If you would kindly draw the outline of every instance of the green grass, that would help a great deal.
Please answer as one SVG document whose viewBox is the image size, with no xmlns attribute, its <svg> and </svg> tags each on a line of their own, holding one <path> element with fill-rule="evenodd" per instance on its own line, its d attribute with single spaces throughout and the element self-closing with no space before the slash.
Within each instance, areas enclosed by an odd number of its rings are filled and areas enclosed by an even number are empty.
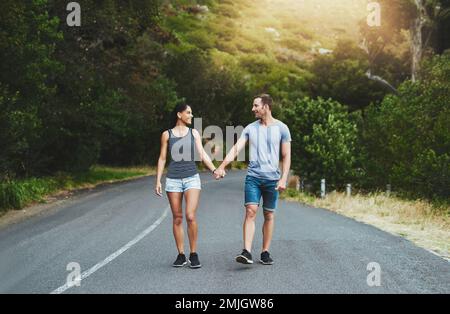
<svg viewBox="0 0 450 314">
<path fill-rule="evenodd" d="M 34 202 L 44 202 L 45 197 L 64 190 L 71 190 L 81 188 L 92 187 L 99 183 L 119 181 L 140 176 L 147 175 L 154 173 L 154 169 L 147 167 L 119 168 L 115 167 L 93 166 L 87 172 L 71 174 L 60 172 L 51 177 L 35 178 L 30 178 L 19 180 L 14 180 L 0 183 L 0 211 L 6 211 L 10 209 L 20 209 Z"/>
<path fill-rule="evenodd" d="M 287 188 L 284 192 L 280 194 L 280 198 L 292 201 L 298 201 L 305 204 L 312 204 L 316 198 L 314 195 L 303 192 L 298 191 L 295 189 L 291 188 Z"/>
</svg>

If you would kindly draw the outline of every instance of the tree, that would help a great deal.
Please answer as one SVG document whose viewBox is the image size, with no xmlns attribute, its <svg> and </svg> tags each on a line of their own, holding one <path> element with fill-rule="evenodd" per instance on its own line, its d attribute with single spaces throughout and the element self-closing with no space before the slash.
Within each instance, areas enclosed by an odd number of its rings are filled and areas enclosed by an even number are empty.
<svg viewBox="0 0 450 314">
<path fill-rule="evenodd" d="M 50 17 L 46 9 L 46 1 L 41 0 L 27 1 L 15 1 L 5 0 L 0 3 L 0 109 L 2 116 L 0 127 L 2 131 L 0 156 L 3 174 L 7 173 L 11 178 L 17 175 L 29 175 L 35 173 L 37 169 L 42 169 L 48 166 L 49 158 L 43 154 L 45 123 L 45 108 L 49 106 L 56 93 L 56 87 L 55 76 L 63 70 L 62 64 L 55 57 L 55 45 L 62 39 L 62 35 L 58 28 L 59 19 Z"/>
<path fill-rule="evenodd" d="M 325 178 L 331 188 L 341 188 L 355 176 L 355 148 L 357 137 L 356 124 L 352 122 L 347 112 L 347 108 L 335 101 L 319 98 L 315 100 L 306 98 L 296 101 L 294 105 L 283 110 L 283 119 L 290 128 L 292 137 L 292 169 L 302 178 L 313 185 L 317 189 L 320 185 L 320 180 Z"/>
<path fill-rule="evenodd" d="M 450 17 L 450 12 L 449 8 L 450 4 L 448 0 L 379 0 L 382 10 L 382 19 L 380 27 L 369 27 L 364 20 L 360 24 L 361 33 L 364 39 L 362 45 L 368 55 L 372 73 L 376 72 L 376 60 L 379 54 L 391 45 L 401 46 L 401 43 L 409 40 L 410 75 L 412 80 L 415 81 L 420 71 L 420 64 L 424 54 L 424 50 L 428 48 L 434 49 L 439 43 L 431 44 L 430 40 L 440 29 Z M 404 31 L 408 32 L 409 39 L 402 37 Z"/>
<path fill-rule="evenodd" d="M 412 67 L 411 71 L 412 75 L 412 81 L 416 80 L 420 71 L 420 67 L 423 56 L 423 52 L 426 47 L 428 47 L 429 41 L 433 33 L 437 31 L 440 22 L 450 17 L 450 10 L 448 1 L 436 0 L 414 0 L 413 3 L 415 6 L 416 13 L 410 27 L 412 58 Z M 427 35 L 426 39 L 424 41 L 424 29 L 426 29 Z"/>
<path fill-rule="evenodd" d="M 399 88 L 399 95 L 388 95 L 379 106 L 371 106 L 367 112 L 362 139 L 367 155 L 365 166 L 366 177 L 370 180 L 366 182 L 370 187 L 382 187 L 387 183 L 391 183 L 397 189 L 413 195 L 430 198 L 448 198 L 450 194 L 448 187 L 450 183 L 450 111 L 448 105 L 450 101 L 450 54 L 436 56 L 425 62 L 420 74 L 421 79 L 414 82 L 406 81 Z"/>
<path fill-rule="evenodd" d="M 352 111 L 363 109 L 373 102 L 380 101 L 389 89 L 367 79 L 366 72 L 369 65 L 367 58 L 362 50 L 350 41 L 339 41 L 332 55 L 320 56 L 316 58 L 312 64 L 310 69 L 314 76 L 311 80 L 311 89 L 315 97 L 331 98 L 347 106 Z M 387 61 L 393 65 L 395 61 Z M 391 77 L 387 72 L 387 76 Z"/>
</svg>

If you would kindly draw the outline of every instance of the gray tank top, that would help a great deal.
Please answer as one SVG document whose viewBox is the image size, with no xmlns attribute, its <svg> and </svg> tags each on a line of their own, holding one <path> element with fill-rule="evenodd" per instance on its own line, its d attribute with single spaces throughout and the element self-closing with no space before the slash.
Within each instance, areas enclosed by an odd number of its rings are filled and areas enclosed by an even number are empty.
<svg viewBox="0 0 450 314">
<path fill-rule="evenodd" d="M 193 176 L 199 173 L 195 162 L 196 156 L 195 139 L 191 128 L 189 128 L 188 134 L 183 137 L 175 137 L 171 129 L 168 130 L 169 134 L 169 143 L 168 147 L 171 160 L 168 169 L 167 178 L 176 179 L 181 179 Z"/>
</svg>

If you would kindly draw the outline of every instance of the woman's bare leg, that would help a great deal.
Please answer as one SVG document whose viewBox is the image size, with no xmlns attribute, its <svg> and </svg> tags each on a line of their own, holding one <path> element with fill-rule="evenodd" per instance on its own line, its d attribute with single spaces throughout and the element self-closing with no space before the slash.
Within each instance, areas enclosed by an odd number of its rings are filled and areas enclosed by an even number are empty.
<svg viewBox="0 0 450 314">
<path fill-rule="evenodd" d="M 175 192 L 167 192 L 167 194 L 172 212 L 173 218 L 173 232 L 177 248 L 180 254 L 184 254 L 184 233 L 183 224 L 182 203 L 182 199 L 183 193 Z"/>
<path fill-rule="evenodd" d="M 200 195 L 201 190 L 197 189 L 190 189 L 185 192 L 186 208 L 186 219 L 188 227 L 188 234 L 191 254 L 192 253 L 196 252 L 197 248 L 198 228 L 196 216 L 196 211 L 198 207 Z"/>
</svg>

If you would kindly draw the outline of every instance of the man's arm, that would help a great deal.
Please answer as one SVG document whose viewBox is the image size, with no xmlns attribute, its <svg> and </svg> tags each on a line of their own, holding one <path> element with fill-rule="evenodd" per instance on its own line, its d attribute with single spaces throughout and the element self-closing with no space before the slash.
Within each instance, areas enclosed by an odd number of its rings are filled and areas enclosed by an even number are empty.
<svg viewBox="0 0 450 314">
<path fill-rule="evenodd" d="M 278 183 L 276 189 L 277 190 L 281 192 L 285 190 L 286 188 L 289 173 L 291 162 L 291 144 L 290 142 L 286 142 L 281 144 L 282 164 L 282 174 L 281 178 Z"/>
<path fill-rule="evenodd" d="M 231 163 L 237 156 L 244 147 L 245 147 L 247 140 L 245 137 L 241 137 L 237 142 L 230 150 L 226 156 L 225 159 L 217 169 L 220 171 L 224 171 L 227 165 Z"/>
</svg>

